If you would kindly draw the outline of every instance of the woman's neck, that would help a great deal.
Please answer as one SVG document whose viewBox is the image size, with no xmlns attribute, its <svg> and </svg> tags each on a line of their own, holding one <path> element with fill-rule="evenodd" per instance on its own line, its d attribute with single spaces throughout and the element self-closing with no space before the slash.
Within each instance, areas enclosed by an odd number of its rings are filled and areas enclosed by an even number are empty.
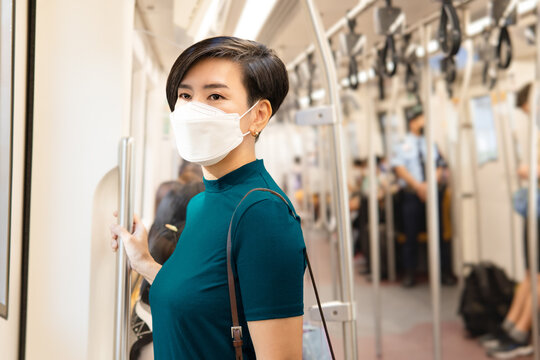
<svg viewBox="0 0 540 360">
<path fill-rule="evenodd" d="M 221 161 L 214 165 L 209 166 L 205 167 L 205 166 L 202 167 L 203 175 L 206 180 L 214 180 L 218 179 L 239 168 L 247 164 L 256 160 L 254 152 L 242 155 L 236 151 L 238 148 L 232 151 Z"/>
</svg>

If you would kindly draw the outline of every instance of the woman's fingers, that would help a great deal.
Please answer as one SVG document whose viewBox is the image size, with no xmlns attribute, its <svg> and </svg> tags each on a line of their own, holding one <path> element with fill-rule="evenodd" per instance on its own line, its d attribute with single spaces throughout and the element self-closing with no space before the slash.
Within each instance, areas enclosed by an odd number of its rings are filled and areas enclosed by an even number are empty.
<svg viewBox="0 0 540 360">
<path fill-rule="evenodd" d="M 118 241 L 114 239 L 112 240 L 111 241 L 111 247 L 114 252 L 116 252 L 118 248 Z"/>
<path fill-rule="evenodd" d="M 121 226 L 117 224 L 112 224 L 110 227 L 110 229 L 113 235 L 114 237 L 114 235 L 122 237 L 128 237 L 131 235 L 126 229 Z"/>
<path fill-rule="evenodd" d="M 139 238 L 144 238 L 145 236 L 146 228 L 145 230 L 144 226 L 137 215 L 135 213 L 134 215 L 133 222 L 134 220 L 133 229 L 133 234 L 137 236 Z"/>
</svg>

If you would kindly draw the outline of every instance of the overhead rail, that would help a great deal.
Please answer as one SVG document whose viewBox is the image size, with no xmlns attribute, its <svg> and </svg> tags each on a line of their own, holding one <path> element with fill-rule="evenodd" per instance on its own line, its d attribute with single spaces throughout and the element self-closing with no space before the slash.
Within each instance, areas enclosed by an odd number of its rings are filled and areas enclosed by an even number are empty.
<svg viewBox="0 0 540 360">
<path fill-rule="evenodd" d="M 374 5 L 377 0 L 362 0 L 356 7 L 346 14 L 346 16 L 337 21 L 326 33 L 327 39 L 332 37 L 347 26 L 347 19 L 355 18 L 369 10 Z M 436 12 L 429 16 L 425 17 L 421 20 L 410 26 L 403 25 L 402 34 L 407 34 L 418 31 L 422 27 L 440 19 L 440 13 Z M 292 61 L 287 66 L 287 70 L 292 71 L 296 65 L 305 61 L 307 54 L 312 53 L 315 49 L 314 44 L 310 45 Z M 461 8 L 476 0 L 464 0 L 453 6 L 456 10 Z M 381 47 L 382 43 L 376 43 L 374 47 Z M 396 33 L 395 39 L 399 36 Z"/>
<path fill-rule="evenodd" d="M 327 39 L 332 37 L 340 31 L 348 26 L 348 19 L 356 18 L 357 17 L 371 8 L 375 4 L 377 0 L 361 0 L 347 15 L 339 20 L 331 27 L 326 31 L 325 36 Z M 298 64 L 304 61 L 309 53 L 313 53 L 315 51 L 315 47 L 312 43 L 305 51 L 301 53 L 287 66 L 287 70 L 291 70 Z"/>
</svg>

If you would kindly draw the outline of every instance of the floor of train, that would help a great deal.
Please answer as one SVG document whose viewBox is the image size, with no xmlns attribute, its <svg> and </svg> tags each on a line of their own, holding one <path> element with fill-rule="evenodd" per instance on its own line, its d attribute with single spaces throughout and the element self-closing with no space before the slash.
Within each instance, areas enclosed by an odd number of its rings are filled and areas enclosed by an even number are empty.
<svg viewBox="0 0 540 360">
<path fill-rule="evenodd" d="M 358 352 L 360 360 L 382 359 L 401 360 L 433 360 L 432 329 L 431 321 L 432 317 L 430 291 L 427 281 L 418 283 L 416 287 L 409 289 L 402 288 L 400 284 L 383 281 L 381 285 L 382 338 L 382 357 L 376 357 L 374 330 L 374 300 L 371 285 L 364 276 L 355 270 L 354 279 L 355 291 L 354 295 L 357 306 L 357 322 Z M 459 295 L 458 285 L 451 287 L 441 287 L 441 329 L 442 355 L 445 360 L 466 359 L 470 360 L 491 359 L 485 355 L 485 351 L 475 340 L 466 338 L 462 323 L 457 314 Z M 322 302 L 334 300 L 333 293 L 334 291 L 329 242 L 322 231 L 310 230 L 305 233 L 306 243 L 308 247 L 311 260 Z M 341 323 L 328 323 L 337 360 L 343 358 L 343 351 Z M 305 282 L 305 307 L 316 304 L 311 283 Z M 531 357 L 521 357 L 522 360 L 533 358 Z"/>
</svg>

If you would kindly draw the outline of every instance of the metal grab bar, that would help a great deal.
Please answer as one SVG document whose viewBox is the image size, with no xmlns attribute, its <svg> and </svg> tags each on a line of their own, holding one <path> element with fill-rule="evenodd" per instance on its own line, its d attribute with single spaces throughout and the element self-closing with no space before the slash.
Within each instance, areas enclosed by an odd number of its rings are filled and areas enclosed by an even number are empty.
<svg viewBox="0 0 540 360">
<path fill-rule="evenodd" d="M 333 170 L 334 189 L 336 196 L 336 218 L 338 225 L 337 230 L 339 241 L 341 277 L 341 283 L 342 301 L 352 308 L 351 315 L 343 324 L 344 346 L 344 358 L 348 360 L 358 359 L 357 352 L 356 321 L 354 297 L 354 291 L 352 257 L 352 240 L 350 216 L 348 205 L 349 198 L 345 171 L 346 167 L 344 152 L 344 137 L 342 125 L 337 73 L 335 65 L 319 14 L 315 7 L 313 0 L 303 0 L 302 4 L 309 17 L 316 39 L 317 48 L 320 52 L 324 68 L 324 73 L 328 88 L 329 100 L 332 110 L 332 116 L 335 120 L 331 126 L 331 134 L 329 138 L 335 161 L 335 166 Z"/>
<path fill-rule="evenodd" d="M 131 291 L 130 280 L 130 270 L 128 264 L 128 260 L 121 239 L 119 239 L 116 272 L 116 290 L 115 313 L 114 360 L 124 360 L 128 358 L 128 333 L 130 318 L 130 295 Z M 121 138 L 119 146 L 119 194 L 118 223 L 132 233 L 133 221 L 134 170 L 134 141 L 132 137 Z"/>
<path fill-rule="evenodd" d="M 434 125 L 434 118 L 431 106 L 431 88 L 432 76 L 429 64 L 429 55 L 426 51 L 426 55 L 423 60 L 423 77 L 422 75 L 424 98 L 424 108 L 426 116 L 426 122 L 425 126 L 426 132 L 427 159 L 426 164 L 427 195 L 427 201 L 429 266 L 429 273 L 431 292 L 433 323 L 433 340 L 434 360 L 439 360 L 442 358 L 441 349 L 441 330 L 440 326 L 441 320 L 440 260 L 439 235 L 438 202 L 434 147 L 434 137 L 433 133 Z M 428 49 L 428 44 L 431 38 L 431 25 L 427 25 L 421 28 L 421 38 L 424 49 Z"/>
</svg>

